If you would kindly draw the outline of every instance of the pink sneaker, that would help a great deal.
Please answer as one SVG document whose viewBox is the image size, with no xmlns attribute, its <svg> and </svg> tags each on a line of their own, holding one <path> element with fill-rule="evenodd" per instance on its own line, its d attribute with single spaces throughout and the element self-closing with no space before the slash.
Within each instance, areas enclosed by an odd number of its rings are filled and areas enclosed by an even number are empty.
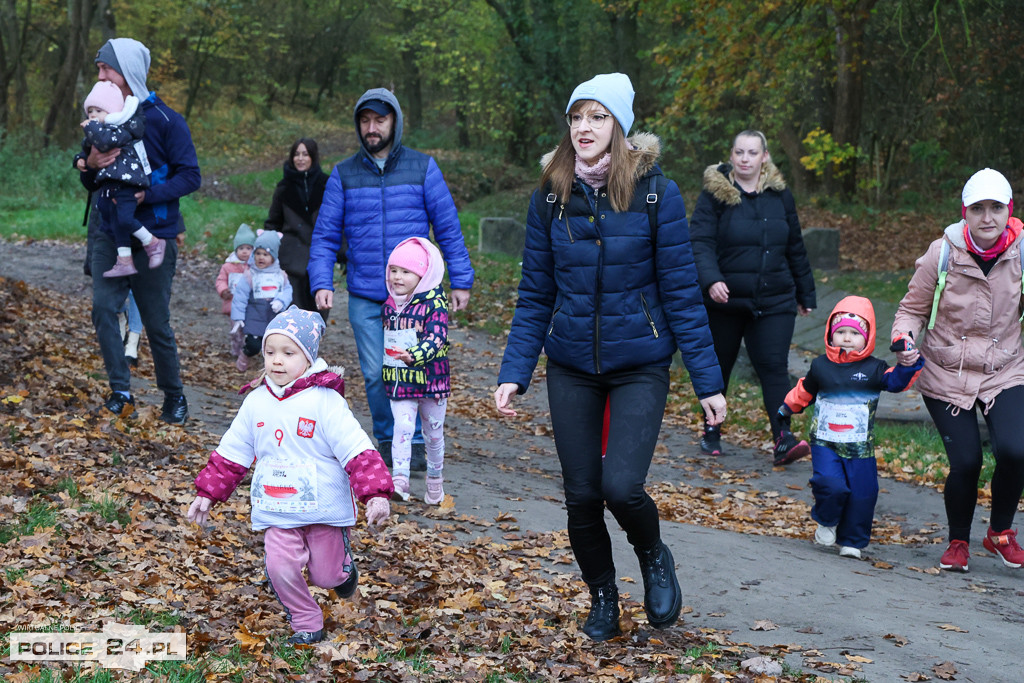
<svg viewBox="0 0 1024 683">
<path fill-rule="evenodd" d="M 166 240 L 154 237 L 150 244 L 143 248 L 149 258 L 148 268 L 153 269 L 158 268 L 163 262 L 166 249 Z"/>
<path fill-rule="evenodd" d="M 983 547 L 1000 558 L 1005 566 L 1013 568 L 1020 568 L 1024 563 L 1024 551 L 1016 541 L 1016 530 L 1008 530 L 997 532 L 990 528 L 983 540 Z"/>
<path fill-rule="evenodd" d="M 242 352 L 238 354 L 236 362 L 236 367 L 239 372 L 246 372 L 249 366 L 249 360 L 247 356 Z"/>
<path fill-rule="evenodd" d="M 109 278 L 122 277 L 137 274 L 137 271 L 130 256 L 118 256 L 113 267 L 103 273 L 103 277 Z"/>
<path fill-rule="evenodd" d="M 970 553 L 968 543 L 962 540 L 952 540 L 940 560 L 940 569 L 967 573 L 969 569 L 968 565 Z"/>
<path fill-rule="evenodd" d="M 443 477 L 432 477 L 428 476 L 426 479 L 426 493 L 424 497 L 425 502 L 432 505 L 439 504 L 443 501 L 445 496 L 443 488 Z"/>
<path fill-rule="evenodd" d="M 410 486 L 408 477 L 399 475 L 393 477 L 394 491 L 392 496 L 392 500 L 405 502 L 409 500 L 410 496 Z"/>
</svg>

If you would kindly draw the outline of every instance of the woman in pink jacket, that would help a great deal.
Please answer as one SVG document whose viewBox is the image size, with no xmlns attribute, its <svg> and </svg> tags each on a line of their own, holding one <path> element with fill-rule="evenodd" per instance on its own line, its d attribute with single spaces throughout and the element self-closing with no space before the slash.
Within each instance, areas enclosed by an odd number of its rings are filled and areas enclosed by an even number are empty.
<svg viewBox="0 0 1024 683">
<path fill-rule="evenodd" d="M 984 458 L 976 410 L 980 409 L 989 431 L 996 464 L 991 484 L 992 502 L 990 525 L 982 542 L 985 549 L 999 557 L 1008 568 L 1024 566 L 1024 553 L 1011 526 L 1024 486 L 1024 424 L 1019 411 L 1024 402 L 1024 351 L 1021 344 L 1022 292 L 1021 221 L 1010 217 L 1013 203 L 1011 186 L 1001 173 L 987 168 L 972 175 L 962 190 L 963 219 L 947 227 L 942 235 L 916 263 L 916 270 L 896 315 L 891 337 L 916 342 L 927 361 L 917 384 L 945 446 L 949 467 L 944 492 L 950 543 L 939 563 L 944 570 L 968 572 L 970 531 L 978 495 L 978 481 Z"/>
</svg>

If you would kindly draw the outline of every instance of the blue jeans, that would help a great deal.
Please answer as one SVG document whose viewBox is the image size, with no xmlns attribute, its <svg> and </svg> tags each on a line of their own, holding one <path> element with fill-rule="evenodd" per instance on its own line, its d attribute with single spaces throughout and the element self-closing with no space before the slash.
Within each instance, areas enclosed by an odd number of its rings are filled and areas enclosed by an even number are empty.
<svg viewBox="0 0 1024 683">
<path fill-rule="evenodd" d="M 357 346 L 360 368 L 364 378 L 367 399 L 373 422 L 373 434 L 378 443 L 393 441 L 393 415 L 382 377 L 384 346 L 383 324 L 381 317 L 381 304 L 349 293 L 348 314 Z M 413 443 L 423 443 L 420 420 L 418 416 Z"/>
<path fill-rule="evenodd" d="M 130 332 L 141 335 L 143 330 L 143 326 L 140 314 L 133 294 L 130 290 L 128 297 L 121 308 L 116 312 L 121 313 L 126 313 L 127 321 L 127 327 Z"/>
<path fill-rule="evenodd" d="M 149 341 L 158 388 L 168 396 L 179 396 L 183 393 L 178 354 L 174 333 L 171 327 L 169 306 L 173 279 L 176 271 L 177 244 L 168 238 L 163 265 L 151 271 L 148 266 L 148 255 L 140 248 L 133 249 L 132 257 L 138 273 L 127 277 L 106 278 L 101 274 L 112 267 L 116 259 L 116 248 L 111 234 L 101 231 L 95 235 L 92 258 L 93 296 L 92 319 L 111 390 L 130 393 L 131 385 L 130 369 L 124 352 L 117 319 L 117 315 L 129 294 L 133 293 Z"/>
</svg>

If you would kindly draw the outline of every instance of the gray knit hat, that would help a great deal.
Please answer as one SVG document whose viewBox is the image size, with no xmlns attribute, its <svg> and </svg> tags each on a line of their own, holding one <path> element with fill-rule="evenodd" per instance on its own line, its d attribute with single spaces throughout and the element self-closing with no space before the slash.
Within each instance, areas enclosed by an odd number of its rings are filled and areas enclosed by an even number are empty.
<svg viewBox="0 0 1024 683">
<path fill-rule="evenodd" d="M 271 334 L 281 334 L 288 337 L 298 344 L 311 364 L 317 360 L 320 341 L 325 331 L 325 324 L 321 315 L 317 312 L 302 310 L 293 305 L 279 314 L 267 325 L 263 338 L 263 350 L 265 350 L 267 339 Z"/>
<path fill-rule="evenodd" d="M 240 246 L 247 245 L 254 246 L 256 238 L 256 235 L 251 226 L 246 223 L 242 223 L 236 232 L 233 239 L 233 250 L 237 250 Z"/>
<path fill-rule="evenodd" d="M 254 249 L 264 249 L 270 253 L 276 262 L 278 258 L 279 249 L 282 236 L 280 232 L 269 230 L 259 230 L 254 243 Z"/>
</svg>

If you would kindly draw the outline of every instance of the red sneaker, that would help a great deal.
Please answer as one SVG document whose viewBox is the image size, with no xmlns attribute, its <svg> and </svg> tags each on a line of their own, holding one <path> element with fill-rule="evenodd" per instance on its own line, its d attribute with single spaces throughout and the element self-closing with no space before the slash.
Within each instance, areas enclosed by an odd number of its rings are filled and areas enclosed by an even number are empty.
<svg viewBox="0 0 1024 683">
<path fill-rule="evenodd" d="M 968 572 L 969 546 L 967 542 L 962 540 L 952 540 L 940 560 L 940 568 L 945 570 L 963 572 Z"/>
<path fill-rule="evenodd" d="M 1016 530 L 1008 530 L 995 533 L 990 527 L 983 541 L 983 547 L 990 552 L 997 555 L 1007 567 L 1020 568 L 1024 563 L 1024 552 L 1016 540 Z"/>
</svg>

